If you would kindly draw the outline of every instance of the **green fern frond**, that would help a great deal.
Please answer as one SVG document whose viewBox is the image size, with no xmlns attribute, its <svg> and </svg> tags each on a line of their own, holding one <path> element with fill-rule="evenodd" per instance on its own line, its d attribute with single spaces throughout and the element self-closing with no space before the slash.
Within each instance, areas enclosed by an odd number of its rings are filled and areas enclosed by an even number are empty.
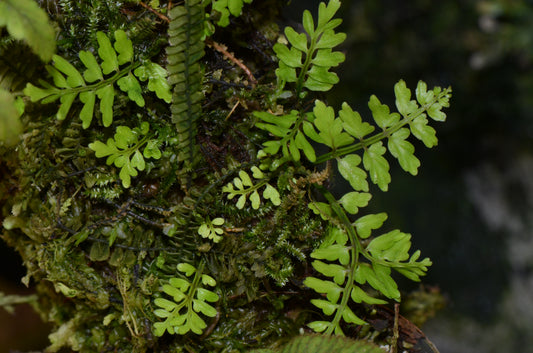
<svg viewBox="0 0 533 353">
<path fill-rule="evenodd" d="M 202 39 L 204 27 L 204 10 L 200 0 L 186 0 L 183 6 L 175 6 L 169 13 L 171 20 L 168 31 L 170 44 L 167 50 L 168 69 L 169 75 L 168 81 L 173 87 L 173 92 L 171 109 L 173 122 L 176 126 L 179 142 L 179 159 L 185 163 L 185 169 L 190 169 L 198 154 L 198 149 L 196 145 L 197 121 L 201 114 L 201 102 L 203 98 L 201 87 L 203 75 L 199 60 L 204 56 L 204 43 Z"/>
<path fill-rule="evenodd" d="M 46 13 L 32 0 L 2 0 L 0 3 L 0 27 L 5 26 L 12 37 L 20 40 L 24 40 L 41 59 L 46 62 L 50 60 L 55 50 L 55 32 L 50 22 Z"/>
<path fill-rule="evenodd" d="M 37 56 L 28 51 L 28 47 L 19 41 L 11 40 L 0 44 L 0 88 L 13 92 L 19 91 L 23 89 L 27 82 L 35 80 L 35 72 L 43 67 Z"/>
<path fill-rule="evenodd" d="M 114 34 L 115 40 L 113 44 L 108 36 L 102 32 L 97 32 L 98 52 L 101 63 L 99 63 L 93 53 L 89 51 L 79 51 L 79 57 L 86 69 L 82 73 L 65 59 L 57 55 L 53 56 L 54 65 L 47 65 L 46 68 L 53 80 L 54 85 L 41 80 L 42 87 L 37 87 L 29 82 L 23 92 L 34 102 L 50 103 L 58 99 L 60 100 L 60 106 L 57 113 L 58 120 L 64 120 L 67 116 L 77 97 L 84 104 L 79 115 L 85 129 L 91 125 L 94 113 L 95 103 L 99 99 L 99 107 L 104 127 L 110 126 L 113 120 L 114 110 L 114 101 L 116 93 L 115 83 L 123 92 L 127 93 L 129 99 L 142 108 L 145 104 L 141 86 L 138 79 L 142 81 L 148 80 L 147 90 L 155 92 L 158 97 L 170 103 L 171 99 L 170 88 L 165 78 L 166 70 L 157 64 L 147 61 L 142 63 L 134 61 L 134 51 L 132 43 L 123 30 L 116 30 Z"/>
</svg>

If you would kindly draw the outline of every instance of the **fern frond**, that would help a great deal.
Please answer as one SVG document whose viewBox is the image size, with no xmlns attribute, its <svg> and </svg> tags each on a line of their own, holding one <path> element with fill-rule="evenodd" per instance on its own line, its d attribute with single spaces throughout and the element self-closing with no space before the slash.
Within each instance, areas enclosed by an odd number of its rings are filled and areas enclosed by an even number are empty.
<svg viewBox="0 0 533 353">
<path fill-rule="evenodd" d="M 204 43 L 202 39 L 204 28 L 204 10 L 200 0 L 186 0 L 184 5 L 174 7 L 169 13 L 171 21 L 168 32 L 170 45 L 167 49 L 168 61 L 169 82 L 173 87 L 173 93 L 171 109 L 173 122 L 176 126 L 178 134 L 180 152 L 179 157 L 185 164 L 184 169 L 190 169 L 198 153 L 195 141 L 197 130 L 197 120 L 201 114 L 201 103 L 203 96 L 201 89 L 203 75 L 199 61 L 204 54 Z"/>
<path fill-rule="evenodd" d="M 27 46 L 18 41 L 11 40 L 4 43 L 0 44 L 0 87 L 12 92 L 20 91 L 24 88 L 25 84 L 33 79 L 37 70 L 42 67 L 38 58 L 28 50 Z"/>
</svg>

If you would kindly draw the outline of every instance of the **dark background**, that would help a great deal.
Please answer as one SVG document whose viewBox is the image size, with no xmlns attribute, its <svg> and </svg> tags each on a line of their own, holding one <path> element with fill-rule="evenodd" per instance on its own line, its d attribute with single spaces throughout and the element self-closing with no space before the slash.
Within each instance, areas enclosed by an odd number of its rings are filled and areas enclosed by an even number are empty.
<svg viewBox="0 0 533 353">
<path fill-rule="evenodd" d="M 346 60 L 337 71 L 341 81 L 328 96 L 329 103 L 338 109 L 345 100 L 364 117 L 370 118 L 367 102 L 372 93 L 383 102 L 394 105 L 393 85 L 402 78 L 413 91 L 419 79 L 429 85 L 452 86 L 453 94 L 446 124 L 435 125 L 440 145 L 428 151 L 422 144 L 415 144 L 416 154 L 422 163 L 417 177 L 411 177 L 392 162 L 392 182 L 387 193 L 374 192 L 371 209 L 389 213 L 388 224 L 413 234 L 413 246 L 435 262 L 423 283 L 438 286 L 447 299 L 447 307 L 423 328 L 442 353 L 463 352 L 533 352 L 533 273 L 533 240 L 531 228 L 533 221 L 533 1 L 520 0 L 344 0 L 340 13 L 345 20 L 340 29 L 348 34 L 342 49 L 346 54 Z M 43 347 L 46 334 L 30 325 L 22 306 L 15 317 L 0 312 L 0 342 L 18 334 L 23 340 L 12 347 L 22 350 Z M 3 273 L 0 290 L 10 294 L 24 289 L 19 280 L 24 274 L 17 256 L 0 244 Z M 295 26 L 301 19 L 301 13 L 306 7 L 316 13 L 318 1 L 293 0 L 281 21 Z M 30 341 L 34 332 L 38 341 Z M 18 320 L 25 323 L 17 328 Z"/>
</svg>

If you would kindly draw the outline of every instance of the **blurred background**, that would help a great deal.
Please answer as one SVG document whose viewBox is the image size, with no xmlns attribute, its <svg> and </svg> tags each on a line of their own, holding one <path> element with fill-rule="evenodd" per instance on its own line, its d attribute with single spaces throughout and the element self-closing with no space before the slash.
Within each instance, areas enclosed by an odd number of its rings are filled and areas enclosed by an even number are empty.
<svg viewBox="0 0 533 353">
<path fill-rule="evenodd" d="M 340 13 L 345 20 L 340 29 L 348 34 L 342 49 L 348 58 L 337 71 L 341 81 L 328 96 L 329 103 L 337 109 L 344 100 L 363 116 L 370 117 L 367 104 L 370 94 L 376 94 L 382 102 L 394 105 L 393 85 L 402 78 L 413 91 L 418 80 L 424 80 L 430 86 L 452 86 L 453 94 L 446 124 L 435 125 L 440 144 L 430 151 L 421 144 L 415 144 L 416 154 L 422 163 L 418 177 L 409 176 L 392 162 L 392 182 L 387 193 L 375 193 L 371 208 L 389 213 L 389 224 L 413 235 L 413 246 L 435 262 L 424 281 L 426 286 L 438 286 L 446 298 L 447 306 L 422 328 L 442 353 L 533 352 L 533 169 L 533 0 L 344 0 Z M 0 353 L 4 347 L 24 351 L 45 347 L 46 327 L 33 321 L 28 307 L 20 306 L 14 316 L 0 311 L 0 343 Z M 0 290 L 8 294 L 24 291 L 19 279 L 25 274 L 16 255 L 0 243 L 0 258 L 3 263 Z M 294 25 L 300 22 L 302 11 L 307 8 L 316 11 L 319 1 L 293 0 L 280 21 Z M 9 341 L 21 336 L 23 341 Z"/>
</svg>

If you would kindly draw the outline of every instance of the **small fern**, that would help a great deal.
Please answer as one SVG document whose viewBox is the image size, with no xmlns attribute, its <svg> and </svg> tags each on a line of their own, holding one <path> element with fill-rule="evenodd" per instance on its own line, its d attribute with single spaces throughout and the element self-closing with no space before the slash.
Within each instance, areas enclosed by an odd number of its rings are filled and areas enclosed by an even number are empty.
<svg viewBox="0 0 533 353">
<path fill-rule="evenodd" d="M 114 138 L 109 138 L 106 143 L 98 141 L 89 144 L 89 148 L 93 150 L 97 158 L 107 157 L 106 163 L 109 165 L 113 164 L 120 169 L 119 177 L 122 181 L 122 185 L 126 188 L 130 187 L 131 183 L 131 177 L 137 176 L 138 171 L 143 171 L 146 165 L 144 158 L 150 158 L 159 159 L 161 156 L 161 152 L 158 147 L 159 142 L 155 139 L 151 139 L 148 133 L 149 129 L 149 123 L 143 122 L 139 128 L 130 129 L 128 126 L 117 126 Z M 142 152 L 141 148 L 145 146 Z"/>
<path fill-rule="evenodd" d="M 297 97 L 301 97 L 303 93 L 303 88 L 313 91 L 326 91 L 340 81 L 335 73 L 329 72 L 330 68 L 337 66 L 345 60 L 343 52 L 331 51 L 334 47 L 342 43 L 346 37 L 346 33 L 335 33 L 334 29 L 341 24 L 342 19 L 332 19 L 340 7 L 340 1 L 332 0 L 326 5 L 321 2 L 318 12 L 318 20 L 316 28 L 311 14 L 308 10 L 304 11 L 302 23 L 306 33 L 298 33 L 291 27 L 285 27 L 285 34 L 291 46 L 290 48 L 282 43 L 276 43 L 273 48 L 279 59 L 279 67 L 276 72 L 281 90 L 287 82 L 296 83 L 295 91 Z"/>
<path fill-rule="evenodd" d="M 208 218 L 202 223 L 198 229 L 198 233 L 204 238 L 211 239 L 215 243 L 219 243 L 222 239 L 223 229 L 219 227 L 225 223 L 224 218 L 218 217 L 212 220 Z"/>
<path fill-rule="evenodd" d="M 75 99 L 78 98 L 84 104 L 79 114 L 84 130 L 90 126 L 93 118 L 96 98 L 100 100 L 99 107 L 104 127 L 110 126 L 113 120 L 113 106 L 115 95 L 115 82 L 122 91 L 126 92 L 129 98 L 142 108 L 145 104 L 141 86 L 137 78 L 144 80 L 148 79 L 148 89 L 155 92 L 158 97 L 170 103 L 171 99 L 170 88 L 166 80 L 166 70 L 159 65 L 148 61 L 142 63 L 134 61 L 134 55 L 132 43 L 127 37 L 125 31 L 118 30 L 114 32 L 115 41 L 113 45 L 106 34 L 102 32 L 97 32 L 98 47 L 98 54 L 101 60 L 100 65 L 91 51 L 80 51 L 79 57 L 85 68 L 83 74 L 65 59 L 57 55 L 53 56 L 54 64 L 45 67 L 54 81 L 54 85 L 41 81 L 42 87 L 37 87 L 29 83 L 24 90 L 24 94 L 30 97 L 33 102 L 49 103 L 59 99 L 61 104 L 56 116 L 60 121 L 66 118 Z"/>
<path fill-rule="evenodd" d="M 185 0 L 184 5 L 173 7 L 169 14 L 171 19 L 168 31 L 170 44 L 166 51 L 167 55 L 169 76 L 168 80 L 173 88 L 171 111 L 172 115 L 172 120 L 176 127 L 178 133 L 179 143 L 178 147 L 180 151 L 179 158 L 184 162 L 186 170 L 190 170 L 198 154 L 198 149 L 196 145 L 197 121 L 201 114 L 201 102 L 203 98 L 201 87 L 203 76 L 199 60 L 204 56 L 204 43 L 202 39 L 204 32 L 204 11 L 200 0 Z"/>
<path fill-rule="evenodd" d="M 160 308 L 154 311 L 155 315 L 166 320 L 154 323 L 154 335 L 161 336 L 166 332 L 173 334 L 183 335 L 191 331 L 200 335 L 207 326 L 204 320 L 199 314 L 211 317 L 216 316 L 217 310 L 209 304 L 219 300 L 219 296 L 212 291 L 204 288 L 202 286 L 215 287 L 216 281 L 211 277 L 203 273 L 204 264 L 202 262 L 197 269 L 192 265 L 185 263 L 181 263 L 177 265 L 177 270 L 185 274 L 185 278 L 178 278 L 174 277 L 169 280 L 169 283 L 162 286 L 162 291 L 166 294 L 172 297 L 173 301 L 161 297 L 154 299 L 154 304 Z M 194 273 L 194 277 L 191 282 L 187 277 L 191 277 Z"/>
<path fill-rule="evenodd" d="M 234 178 L 234 180 L 222 188 L 222 192 L 228 193 L 227 199 L 232 199 L 236 196 L 239 196 L 236 205 L 237 209 L 243 209 L 248 197 L 253 209 L 258 209 L 261 203 L 261 198 L 259 194 L 259 188 L 265 187 L 262 194 L 264 199 L 270 199 L 273 204 L 277 206 L 281 203 L 279 192 L 273 186 L 268 183 L 269 179 L 265 177 L 264 173 L 256 166 L 251 168 L 253 178 L 258 181 L 254 184 L 248 173 L 243 170 L 239 171 L 239 176 Z"/>
</svg>

